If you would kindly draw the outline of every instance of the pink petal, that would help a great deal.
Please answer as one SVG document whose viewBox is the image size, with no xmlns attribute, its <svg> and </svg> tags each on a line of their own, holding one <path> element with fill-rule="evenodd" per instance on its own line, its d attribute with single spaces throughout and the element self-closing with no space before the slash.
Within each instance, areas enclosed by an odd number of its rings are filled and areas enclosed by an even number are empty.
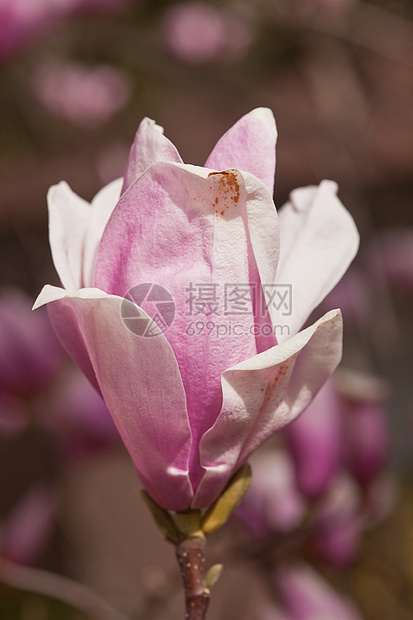
<svg viewBox="0 0 413 620">
<path fill-rule="evenodd" d="M 67 318 L 67 324 L 64 332 L 60 333 L 54 328 L 60 340 L 79 367 L 100 394 L 100 389 L 92 364 L 91 365 L 89 354 L 83 338 L 78 329 L 75 315 L 69 315 Z M 45 285 L 35 302 L 33 306 L 33 310 L 50 303 L 70 297 L 64 289 L 49 285 Z M 57 308 L 53 305 L 48 305 L 48 311 L 50 320 L 53 325 L 53 316 Z M 88 292 L 93 289 L 83 289 Z M 59 311 L 56 315 L 59 316 Z"/>
<path fill-rule="evenodd" d="M 285 432 L 288 447 L 294 462 L 298 487 L 303 494 L 312 499 L 321 495 L 327 488 L 335 475 L 342 460 L 342 438 L 341 411 L 338 396 L 331 381 L 327 381 L 309 406 L 298 419 L 286 427 Z"/>
<path fill-rule="evenodd" d="M 274 187 L 275 165 L 277 132 L 274 118 L 271 110 L 264 108 L 257 108 L 244 116 L 231 128 L 225 133 L 215 146 L 206 163 L 206 167 L 219 171 L 234 168 L 250 173 L 257 177 L 265 184 L 272 195 Z"/>
<path fill-rule="evenodd" d="M 191 445 L 191 436 L 185 402 L 185 395 L 177 363 L 173 352 L 165 337 L 161 334 L 155 337 L 140 337 L 127 328 L 122 318 L 126 303 L 132 316 L 137 307 L 121 298 L 107 295 L 97 289 L 82 289 L 71 297 L 67 297 L 62 289 L 60 299 L 53 302 L 49 308 L 52 323 L 56 332 L 69 353 L 87 375 L 93 374 L 138 472 L 143 486 L 158 504 L 170 510 L 182 510 L 188 507 L 191 501 L 192 491 L 188 475 L 188 461 Z M 51 300 L 53 291 L 50 286 L 43 294 L 43 299 Z M 143 310 L 139 309 L 140 316 L 149 318 Z"/>
<path fill-rule="evenodd" d="M 123 194 L 135 180 L 145 172 L 145 170 L 153 164 L 161 161 L 182 163 L 182 160 L 176 148 L 163 134 L 163 128 L 158 125 L 152 120 L 148 118 L 144 118 L 141 122 L 132 145 L 124 177 L 122 192 Z"/>
<path fill-rule="evenodd" d="M 50 243 L 54 264 L 63 286 L 69 291 L 73 292 L 83 286 L 83 251 L 84 241 L 89 219 L 89 213 L 90 205 L 74 193 L 64 181 L 50 188 L 48 194 L 49 218 L 49 233 Z"/>
<path fill-rule="evenodd" d="M 277 283 L 292 285 L 292 311 L 290 316 L 281 316 L 282 323 L 289 326 L 291 334 L 296 333 L 304 323 L 312 311 L 324 298 L 341 278 L 357 252 L 359 241 L 359 236 L 352 217 L 335 195 L 336 185 L 328 181 L 323 181 L 318 188 L 313 187 L 301 188 L 292 192 L 290 201 L 279 212 L 280 233 L 281 243 L 279 264 L 277 274 Z"/>
<path fill-rule="evenodd" d="M 278 345 L 227 370 L 222 376 L 223 406 L 215 425 L 203 437 L 200 445 L 201 463 L 206 471 L 195 495 L 193 507 L 208 506 L 222 492 L 231 476 L 265 440 L 300 414 L 310 402 L 340 361 L 341 353 L 342 321 L 340 311 L 331 311 L 313 325 L 282 344 Z"/>
<path fill-rule="evenodd" d="M 73 292 L 82 287 L 92 286 L 94 268 L 98 247 L 106 224 L 119 198 L 120 192 L 121 180 L 116 180 L 105 187 L 96 195 L 91 204 L 78 197 L 64 181 L 50 188 L 48 195 L 49 215 L 49 232 L 50 242 L 54 263 L 62 284 L 68 291 Z"/>
<path fill-rule="evenodd" d="M 95 286 L 112 294 L 123 296 L 138 284 L 153 283 L 167 289 L 175 304 L 175 318 L 165 334 L 177 358 L 187 398 L 188 411 L 194 439 L 191 469 L 192 482 L 196 485 L 197 478 L 202 472 L 197 464 L 199 438 L 214 422 L 221 408 L 221 373 L 227 368 L 256 353 L 258 348 L 267 348 L 276 342 L 272 336 L 258 343 L 252 329 L 256 322 L 253 304 L 249 301 L 248 314 L 227 314 L 223 300 L 227 285 L 245 285 L 250 296 L 250 285 L 254 287 L 258 298 L 260 293 L 260 274 L 274 279 L 278 255 L 278 234 L 276 214 L 272 199 L 265 186 L 256 177 L 233 170 L 224 173 L 208 175 L 208 170 L 169 163 L 157 163 L 150 167 L 123 195 L 105 230 L 96 265 Z M 219 299 L 199 312 L 199 307 L 190 305 L 191 287 L 196 291 L 198 286 L 209 287 L 217 293 Z M 231 331 L 234 324 L 238 326 L 237 333 Z"/>
<path fill-rule="evenodd" d="M 86 287 L 93 287 L 94 271 L 99 245 L 106 225 L 120 197 L 122 184 L 122 179 L 118 179 L 113 181 L 100 190 L 92 200 L 89 212 L 89 220 L 84 243 L 83 272 L 83 285 Z"/>
</svg>

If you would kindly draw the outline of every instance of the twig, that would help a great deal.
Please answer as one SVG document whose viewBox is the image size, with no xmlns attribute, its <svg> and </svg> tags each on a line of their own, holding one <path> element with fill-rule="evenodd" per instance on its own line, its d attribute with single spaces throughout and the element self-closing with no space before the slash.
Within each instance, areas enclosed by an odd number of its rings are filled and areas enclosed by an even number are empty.
<svg viewBox="0 0 413 620">
<path fill-rule="evenodd" d="M 210 597 L 210 592 L 205 584 L 204 569 L 205 557 L 204 553 L 205 545 L 205 538 L 197 537 L 192 537 L 184 540 L 177 545 L 176 550 L 176 554 L 181 570 L 186 600 L 186 609 L 185 620 L 205 620 Z"/>
<path fill-rule="evenodd" d="M 23 590 L 50 597 L 73 606 L 95 620 L 129 620 L 126 616 L 113 608 L 87 587 L 68 578 L 38 569 L 20 565 L 1 559 L 0 564 L 0 582 L 10 587 Z"/>
</svg>

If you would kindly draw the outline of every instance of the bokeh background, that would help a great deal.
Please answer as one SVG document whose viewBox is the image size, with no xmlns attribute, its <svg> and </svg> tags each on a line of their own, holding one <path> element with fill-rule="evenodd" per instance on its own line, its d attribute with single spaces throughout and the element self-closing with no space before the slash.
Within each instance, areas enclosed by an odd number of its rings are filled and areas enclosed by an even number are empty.
<svg viewBox="0 0 413 620">
<path fill-rule="evenodd" d="M 357 555 L 343 568 L 319 567 L 326 580 L 350 594 L 366 620 L 410 619 L 413 615 L 413 223 L 413 5 L 407 0 L 223 0 L 192 2 L 145 0 L 0 0 L 0 375 L 0 554 L 24 566 L 37 566 L 80 581 L 124 613 L 139 620 L 180 617 L 182 602 L 171 548 L 163 542 L 140 502 L 138 479 L 101 405 L 53 342 L 43 315 L 33 320 L 30 307 L 44 283 L 58 284 L 48 245 L 46 196 L 49 186 L 65 179 L 76 193 L 89 201 L 103 185 L 122 175 L 134 134 L 143 116 L 155 119 L 179 150 L 184 161 L 202 166 L 218 138 L 240 117 L 257 106 L 272 108 L 279 130 L 275 192 L 276 206 L 282 206 L 293 188 L 333 178 L 339 185 L 339 196 L 356 220 L 362 239 L 359 254 L 342 284 L 333 292 L 325 307 L 342 307 L 345 320 L 344 368 L 376 376 L 382 387 L 388 442 L 387 469 L 392 478 L 391 492 L 380 522 L 366 532 Z M 227 569 L 214 591 L 210 619 L 256 617 L 266 590 L 254 572 L 227 531 L 211 543 L 211 557 L 225 557 Z M 11 575 L 0 568 L 0 619 L 85 618 L 80 612 L 44 596 L 32 594 L 26 573 Z"/>
</svg>

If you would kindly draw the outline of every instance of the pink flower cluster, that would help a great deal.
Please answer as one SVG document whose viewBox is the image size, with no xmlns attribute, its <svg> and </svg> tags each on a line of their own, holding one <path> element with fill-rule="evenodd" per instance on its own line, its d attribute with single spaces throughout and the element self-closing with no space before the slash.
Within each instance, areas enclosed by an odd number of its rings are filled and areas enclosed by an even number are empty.
<svg viewBox="0 0 413 620">
<path fill-rule="evenodd" d="M 78 459 L 114 444 L 118 438 L 117 432 L 102 400 L 89 383 L 72 365 L 68 366 L 66 357 L 52 330 L 46 312 L 31 313 L 30 301 L 24 294 L 13 290 L 3 290 L 0 295 L 0 438 L 3 448 L 24 442 L 25 433 L 35 432 L 56 455 L 56 467 L 67 465 Z M 30 564 L 37 561 L 50 537 L 59 507 L 59 493 L 56 484 L 48 479 L 34 477 L 14 504 L 7 507 L 0 523 L 0 556 L 21 563 Z M 7 466 L 13 476 L 13 462 Z"/>
<path fill-rule="evenodd" d="M 267 538 L 277 533 L 292 533 L 301 525 L 310 505 L 312 515 L 306 545 L 327 563 L 334 565 L 347 565 L 357 557 L 359 542 L 364 529 L 383 515 L 391 504 L 391 487 L 385 469 L 388 453 L 388 431 L 383 408 L 383 400 L 387 390 L 378 380 L 371 377 L 340 371 L 335 378 L 335 384 L 329 380 L 301 417 L 284 429 L 285 448 L 259 455 L 253 467 L 254 477 L 250 488 L 237 514 L 257 538 Z"/>
<path fill-rule="evenodd" d="M 343 568 L 357 560 L 361 537 L 365 530 L 386 515 L 394 500 L 393 484 L 385 470 L 388 451 L 388 433 L 383 410 L 383 400 L 387 390 L 383 383 L 369 376 L 340 371 L 328 381 L 304 413 L 282 432 L 285 442 L 276 449 L 261 452 L 252 460 L 253 476 L 251 486 L 236 513 L 257 548 L 268 553 L 265 566 L 271 568 L 277 606 L 268 604 L 259 617 L 264 620 L 311 620 L 316 617 L 335 618 L 345 620 L 360 620 L 361 616 L 355 605 L 345 596 L 336 591 L 309 565 L 303 563 L 303 557 L 335 567 Z M 271 555 L 272 546 L 278 555 Z"/>
</svg>

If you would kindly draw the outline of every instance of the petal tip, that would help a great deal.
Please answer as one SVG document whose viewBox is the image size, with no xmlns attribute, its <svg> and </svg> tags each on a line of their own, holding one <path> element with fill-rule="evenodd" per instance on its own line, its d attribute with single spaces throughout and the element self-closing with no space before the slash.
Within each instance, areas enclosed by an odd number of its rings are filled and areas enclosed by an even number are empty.
<svg viewBox="0 0 413 620">
<path fill-rule="evenodd" d="M 56 205 L 63 199 L 65 195 L 70 197 L 74 196 L 78 198 L 69 185 L 66 181 L 62 180 L 56 184 L 52 185 L 48 190 L 47 195 L 47 202 L 49 210 L 55 208 Z"/>
<path fill-rule="evenodd" d="M 143 127 L 147 129 L 152 129 L 157 131 L 161 134 L 164 134 L 164 128 L 156 123 L 156 121 L 148 117 L 144 117 L 144 118 L 141 122 L 139 128 Z"/>
</svg>

